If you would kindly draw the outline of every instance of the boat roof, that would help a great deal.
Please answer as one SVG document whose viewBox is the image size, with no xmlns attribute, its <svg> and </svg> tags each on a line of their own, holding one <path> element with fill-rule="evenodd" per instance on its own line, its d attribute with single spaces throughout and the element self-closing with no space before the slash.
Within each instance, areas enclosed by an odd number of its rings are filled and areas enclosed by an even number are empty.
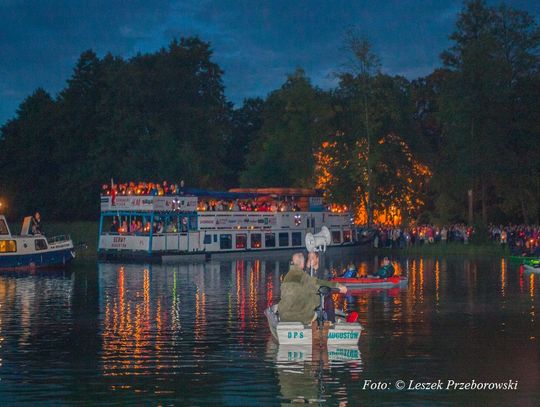
<svg viewBox="0 0 540 407">
<path fill-rule="evenodd" d="M 234 188 L 229 190 L 229 192 L 234 193 L 244 193 L 260 195 L 285 196 L 306 197 L 314 197 L 323 195 L 321 190 L 314 189 L 308 188 L 294 188 L 272 187 L 266 188 Z"/>
<path fill-rule="evenodd" d="M 198 197 L 208 197 L 218 199 L 255 199 L 262 196 L 268 195 L 269 194 L 258 193 L 244 192 L 222 191 L 213 191 L 204 189 L 192 188 L 185 188 L 183 191 L 185 195 L 190 195 Z"/>
<path fill-rule="evenodd" d="M 184 195 L 190 195 L 200 197 L 207 197 L 219 199 L 254 199 L 267 196 L 271 196 L 275 197 L 279 196 L 296 197 L 307 197 L 322 196 L 321 191 L 313 189 L 303 188 L 234 188 L 227 191 L 214 191 L 205 189 L 193 188 L 184 188 Z"/>
</svg>

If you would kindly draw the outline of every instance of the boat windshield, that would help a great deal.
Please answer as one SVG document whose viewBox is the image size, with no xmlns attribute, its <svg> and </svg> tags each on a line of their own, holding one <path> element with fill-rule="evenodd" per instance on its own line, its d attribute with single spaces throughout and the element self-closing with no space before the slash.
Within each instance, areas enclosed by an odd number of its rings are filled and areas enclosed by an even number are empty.
<svg viewBox="0 0 540 407">
<path fill-rule="evenodd" d="M 0 219 L 0 235 L 9 235 L 9 230 L 6 223 L 4 219 Z"/>
</svg>

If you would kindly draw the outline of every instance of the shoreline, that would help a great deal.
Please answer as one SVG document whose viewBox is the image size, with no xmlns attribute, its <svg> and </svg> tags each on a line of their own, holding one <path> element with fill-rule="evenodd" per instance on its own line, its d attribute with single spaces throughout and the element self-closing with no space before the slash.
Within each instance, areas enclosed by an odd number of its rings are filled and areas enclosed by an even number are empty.
<svg viewBox="0 0 540 407">
<path fill-rule="evenodd" d="M 469 256 L 508 257 L 512 255 L 508 247 L 504 247 L 497 243 L 481 243 L 483 244 L 471 243 L 466 244 L 457 242 L 441 243 L 440 242 L 431 244 L 427 243 L 410 246 L 402 248 L 378 248 L 370 247 L 367 252 L 369 253 L 399 255 L 452 256 L 456 255 Z M 76 249 L 77 256 L 74 262 L 79 263 L 97 260 L 98 229 L 99 225 L 99 221 L 75 221 L 71 222 L 49 222 L 45 224 L 45 233 L 50 237 L 60 234 L 70 234 L 75 246 L 84 243 L 87 247 Z"/>
<path fill-rule="evenodd" d="M 512 255 L 507 245 L 504 247 L 497 243 L 480 243 L 482 244 L 472 243 L 451 242 L 449 243 L 427 243 L 410 246 L 402 248 L 372 248 L 371 250 L 381 253 L 395 254 L 397 253 L 407 255 L 453 255 L 476 256 L 503 257 L 509 257 Z"/>
</svg>

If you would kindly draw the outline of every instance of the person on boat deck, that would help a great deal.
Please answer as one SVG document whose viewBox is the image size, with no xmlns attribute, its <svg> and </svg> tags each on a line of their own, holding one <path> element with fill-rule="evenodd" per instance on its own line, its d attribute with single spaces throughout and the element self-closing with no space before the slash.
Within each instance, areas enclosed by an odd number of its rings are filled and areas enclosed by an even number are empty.
<svg viewBox="0 0 540 407">
<path fill-rule="evenodd" d="M 393 276 L 395 272 L 394 268 L 390 261 L 388 257 L 384 256 L 381 267 L 378 270 L 375 276 L 373 277 L 384 278 L 388 278 Z"/>
<path fill-rule="evenodd" d="M 346 278 L 356 278 L 357 276 L 357 271 L 353 263 L 349 263 L 349 264 L 345 270 L 341 277 Z"/>
<path fill-rule="evenodd" d="M 113 220 L 113 222 L 110 228 L 110 232 L 114 233 L 118 233 L 119 231 L 119 226 L 118 219 L 115 217 Z"/>
<path fill-rule="evenodd" d="M 40 213 L 39 212 L 35 212 L 35 214 L 32 218 L 31 223 L 31 228 L 32 234 L 36 235 L 40 235 L 42 234 L 41 221 Z"/>
<path fill-rule="evenodd" d="M 129 232 L 129 229 L 127 220 L 123 220 L 122 222 L 122 226 L 119 229 L 119 233 L 124 233 L 124 234 Z"/>
<path fill-rule="evenodd" d="M 321 301 L 318 293 L 319 286 L 325 286 L 333 288 L 338 288 L 342 294 L 347 292 L 346 287 L 342 285 L 328 281 L 319 279 L 312 277 L 304 271 L 305 259 L 303 253 L 295 253 L 292 258 L 291 265 L 281 284 L 281 299 L 278 305 L 278 312 L 281 321 L 288 322 L 300 322 L 308 326 L 316 317 L 315 310 Z M 316 262 L 312 255 L 309 260 L 308 266 L 313 266 L 315 270 L 318 266 L 318 259 L 315 253 Z M 329 307 L 333 310 L 333 304 Z M 328 311 L 325 304 L 325 309 Z"/>
</svg>

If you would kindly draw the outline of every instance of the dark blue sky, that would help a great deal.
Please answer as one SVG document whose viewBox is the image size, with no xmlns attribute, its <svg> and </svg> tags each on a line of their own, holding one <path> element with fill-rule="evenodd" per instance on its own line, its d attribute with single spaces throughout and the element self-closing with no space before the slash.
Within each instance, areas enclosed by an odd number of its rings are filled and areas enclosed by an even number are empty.
<svg viewBox="0 0 540 407">
<path fill-rule="evenodd" d="M 37 87 L 42 87 L 54 95 L 64 87 L 81 52 L 90 48 L 101 56 L 109 51 L 127 58 L 139 52 L 152 52 L 166 45 L 174 37 L 197 35 L 212 44 L 215 61 L 223 68 L 227 97 L 238 105 L 245 97 L 262 96 L 279 87 L 296 66 L 304 68 L 315 85 L 326 88 L 336 85 L 332 73 L 339 69 L 347 58 L 342 48 L 344 29 L 353 25 L 370 38 L 386 73 L 404 75 L 410 79 L 427 74 L 440 65 L 439 54 L 450 45 L 448 37 L 453 30 L 457 14 L 462 9 L 462 2 L 450 0 L 362 0 L 295 0 L 260 1 L 256 0 L 184 0 L 180 1 L 156 0 L 0 0 L 0 125 L 13 116 L 20 102 Z M 507 4 L 530 13 L 538 20 L 540 13 L 540 0 L 509 0 Z"/>
</svg>

